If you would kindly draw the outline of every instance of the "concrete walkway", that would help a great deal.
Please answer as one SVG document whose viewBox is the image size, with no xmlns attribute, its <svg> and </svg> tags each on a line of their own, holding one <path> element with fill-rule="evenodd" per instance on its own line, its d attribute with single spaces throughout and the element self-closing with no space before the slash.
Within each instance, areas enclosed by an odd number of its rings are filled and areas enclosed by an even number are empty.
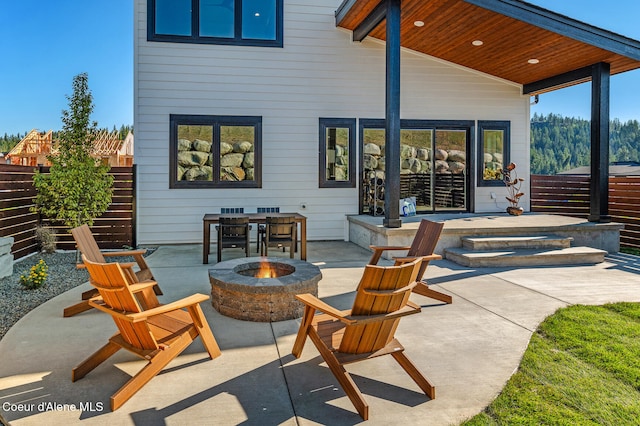
<svg viewBox="0 0 640 426">
<path fill-rule="evenodd" d="M 0 413 L 13 425 L 67 425 L 80 423 L 90 425 L 354 425 L 362 421 L 309 340 L 300 359 L 295 359 L 290 352 L 300 320 L 265 323 L 246 322 L 223 317 L 206 302 L 202 307 L 222 350 L 222 357 L 209 361 L 199 339 L 115 413 L 109 410 L 109 397 L 142 367 L 141 361 L 122 350 L 78 382 L 71 383 L 71 369 L 104 343 L 116 329 L 109 317 L 93 310 L 70 318 L 62 318 L 62 309 L 78 300 L 87 283 L 42 305 L 20 320 L 0 342 Z M 452 294 L 455 302 L 448 306 L 415 294 L 412 299 L 423 306 L 423 313 L 403 318 L 396 335 L 406 348 L 408 354 L 436 387 L 437 399 L 429 400 L 389 356 L 347 366 L 371 407 L 369 425 L 455 425 L 481 411 L 496 396 L 517 367 L 531 335 L 541 320 L 559 308 L 571 304 L 598 304 L 621 301 L 640 301 L 640 266 L 636 257 L 616 254 L 597 266 L 584 266 L 504 270 L 463 268 L 446 261 L 432 262 L 426 276 L 436 289 Z M 343 242 L 309 242 L 309 261 L 319 265 L 323 274 L 318 293 L 325 301 L 342 309 L 350 307 L 355 287 L 370 253 L 354 244 Z M 196 292 L 210 294 L 207 269 L 201 262 L 201 245 L 160 247 L 148 260 L 165 294 L 160 300 L 171 301 Z M 228 257 L 237 254 L 224 250 Z"/>
</svg>

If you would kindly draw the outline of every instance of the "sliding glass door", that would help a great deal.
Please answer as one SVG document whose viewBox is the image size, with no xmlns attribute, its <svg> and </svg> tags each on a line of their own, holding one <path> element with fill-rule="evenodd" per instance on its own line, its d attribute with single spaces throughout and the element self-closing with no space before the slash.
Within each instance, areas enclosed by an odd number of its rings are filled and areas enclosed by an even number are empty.
<svg viewBox="0 0 640 426">
<path fill-rule="evenodd" d="M 470 158 L 468 151 L 469 142 L 467 131 L 459 129 L 440 129 L 436 131 L 434 189 L 434 209 L 440 211 L 468 211 L 468 204 L 467 197 L 469 186 L 469 174 L 467 169 L 468 165 L 467 158 Z"/>
<path fill-rule="evenodd" d="M 415 201 L 416 214 L 449 211 L 469 211 L 470 165 L 468 161 L 473 122 L 441 122 L 416 120 L 402 121 L 400 159 L 400 198 Z M 384 154 L 385 134 L 383 120 L 360 120 L 361 158 L 361 186 L 360 213 L 365 214 L 384 215 L 385 173 L 385 158 Z"/>
</svg>

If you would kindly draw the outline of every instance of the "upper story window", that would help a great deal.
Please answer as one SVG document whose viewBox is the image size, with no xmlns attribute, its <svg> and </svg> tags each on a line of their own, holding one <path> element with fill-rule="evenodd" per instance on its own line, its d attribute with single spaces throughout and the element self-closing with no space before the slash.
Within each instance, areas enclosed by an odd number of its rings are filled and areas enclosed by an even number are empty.
<svg viewBox="0 0 640 426">
<path fill-rule="evenodd" d="M 283 0 L 148 0 L 148 41 L 158 41 L 215 44 L 225 44 L 276 47 L 283 47 Z"/>
</svg>

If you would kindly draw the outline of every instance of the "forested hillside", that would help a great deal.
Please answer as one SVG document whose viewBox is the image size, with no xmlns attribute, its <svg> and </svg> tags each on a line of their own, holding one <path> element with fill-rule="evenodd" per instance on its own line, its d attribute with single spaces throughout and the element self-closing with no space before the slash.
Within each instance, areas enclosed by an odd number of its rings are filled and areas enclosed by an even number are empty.
<svg viewBox="0 0 640 426">
<path fill-rule="evenodd" d="M 590 164 L 590 121 L 582 119 L 564 117 L 556 114 L 542 115 L 534 114 L 531 120 L 531 173 L 536 174 L 553 174 L 580 166 L 586 166 Z M 631 120 L 623 123 L 616 119 L 610 122 L 610 162 L 631 161 L 640 161 L 640 123 L 636 120 Z"/>
<path fill-rule="evenodd" d="M 5 153 L 11 150 L 26 134 L 24 135 L 19 134 L 15 135 L 9 135 L 6 133 L 0 137 L 0 153 Z"/>
</svg>

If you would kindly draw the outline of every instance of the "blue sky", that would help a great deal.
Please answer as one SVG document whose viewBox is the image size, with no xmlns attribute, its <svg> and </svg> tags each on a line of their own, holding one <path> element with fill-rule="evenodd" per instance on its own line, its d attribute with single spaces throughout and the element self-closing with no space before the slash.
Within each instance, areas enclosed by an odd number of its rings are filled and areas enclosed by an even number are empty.
<svg viewBox="0 0 640 426">
<path fill-rule="evenodd" d="M 123 124 L 133 125 L 133 0 L 20 0 L 16 1 L 3 1 L 0 10 L 0 49 L 2 60 L 0 68 L 0 134 L 23 134 L 34 128 L 41 130 L 60 130 L 62 110 L 68 109 L 67 95 L 71 95 L 73 76 L 87 71 L 94 102 L 93 120 L 98 122 L 100 127 L 119 127 Z"/>
<path fill-rule="evenodd" d="M 637 21 L 640 16 L 640 0 L 612 0 L 608 1 L 596 0 L 528 0 L 533 4 L 610 31 L 635 39 L 640 41 L 640 26 Z M 531 108 L 531 114 L 537 114 L 557 113 L 567 116 L 580 117 L 590 119 L 591 83 L 586 83 L 579 85 L 544 94 L 539 97 L 539 103 Z M 640 103 L 638 99 L 640 92 L 640 70 L 635 70 L 611 77 L 611 97 L 610 112 L 612 118 L 617 118 L 624 122 L 631 119 L 640 120 Z"/>
<path fill-rule="evenodd" d="M 22 134 L 34 128 L 41 130 L 59 130 L 61 126 L 61 111 L 68 108 L 66 96 L 72 94 L 72 77 L 82 72 L 87 72 L 95 106 L 92 118 L 102 127 L 110 127 L 133 123 L 133 0 L 21 0 L 4 2 L 0 11 L 0 50 L 3 60 L 0 70 L 0 134 Z M 605 3 L 600 0 L 529 0 L 531 3 L 626 36 L 640 40 L 640 0 L 612 0 Z M 590 83 L 542 95 L 538 104 L 532 107 L 532 113 L 553 113 L 586 118 L 590 117 Z M 611 116 L 623 120 L 640 119 L 640 69 L 611 77 Z"/>
</svg>

